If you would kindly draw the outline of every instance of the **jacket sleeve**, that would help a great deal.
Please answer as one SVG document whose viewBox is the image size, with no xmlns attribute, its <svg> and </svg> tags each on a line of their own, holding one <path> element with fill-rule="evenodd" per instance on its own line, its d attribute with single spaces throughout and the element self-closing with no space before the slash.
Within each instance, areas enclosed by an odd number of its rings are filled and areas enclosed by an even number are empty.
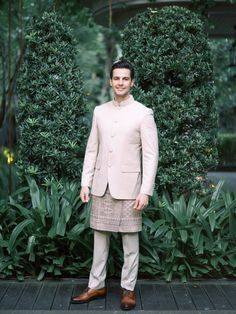
<svg viewBox="0 0 236 314">
<path fill-rule="evenodd" d="M 154 188 L 155 179 L 157 170 L 159 153 L 158 141 L 158 137 L 157 130 L 153 115 L 153 112 L 150 108 L 148 112 L 145 116 L 141 124 L 141 132 L 142 154 L 142 182 L 141 186 L 140 193 L 146 194 L 152 196 Z"/>
<path fill-rule="evenodd" d="M 83 167 L 81 182 L 81 186 L 86 186 L 91 187 L 94 174 L 95 167 L 99 146 L 98 130 L 97 123 L 96 113 L 96 109 L 95 107 L 93 114 L 92 126 L 91 129 L 86 148 L 84 160 Z"/>
</svg>

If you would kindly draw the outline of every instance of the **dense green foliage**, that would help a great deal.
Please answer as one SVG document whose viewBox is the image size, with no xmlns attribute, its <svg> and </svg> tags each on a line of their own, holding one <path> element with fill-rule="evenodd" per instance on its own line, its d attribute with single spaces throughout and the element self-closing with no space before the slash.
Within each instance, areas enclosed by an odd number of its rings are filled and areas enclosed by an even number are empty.
<svg viewBox="0 0 236 314">
<path fill-rule="evenodd" d="M 71 0 L 67 1 L 59 0 L 56 4 L 56 10 L 59 15 L 63 16 L 65 21 L 71 28 L 74 36 L 79 41 L 79 48 L 77 57 L 83 77 L 84 85 L 84 89 L 86 93 L 86 98 L 87 100 L 86 105 L 89 109 L 93 109 L 95 105 L 106 101 L 108 95 L 101 95 L 103 94 L 102 90 L 105 83 L 105 64 L 107 56 L 106 52 L 104 36 L 105 29 L 100 25 L 95 23 L 91 12 L 78 1 Z"/>
<path fill-rule="evenodd" d="M 79 199 L 79 192 L 80 186 L 77 181 L 68 183 L 64 181 L 59 184 L 54 181 L 49 182 L 46 187 L 39 187 L 33 179 L 28 177 L 28 184 L 17 191 L 10 197 L 8 202 L 1 200 L 0 207 L 0 277 L 16 276 L 21 280 L 27 275 L 36 276 L 40 279 L 46 276 L 88 275 L 92 263 L 93 240 L 92 231 L 88 225 L 90 203 L 84 207 Z M 222 183 L 219 184 L 213 192 L 203 197 L 198 196 L 193 192 L 187 197 L 175 197 L 166 193 L 159 196 L 155 193 L 148 208 L 143 212 L 143 229 L 140 235 L 140 274 L 151 277 L 157 276 L 169 280 L 177 277 L 183 280 L 205 276 L 236 276 L 236 254 L 235 250 L 236 238 L 236 194 L 224 193 L 221 189 Z M 123 261 L 122 247 L 119 234 L 112 234 L 108 271 L 110 275 L 119 275 Z"/>
<path fill-rule="evenodd" d="M 10 198 L 9 206 L 2 200 L 0 218 L 1 222 L 0 243 L 0 273 L 6 276 L 17 276 L 18 279 L 22 279 L 25 274 L 36 276 L 40 279 L 49 274 L 54 276 L 88 271 L 88 265 L 90 261 L 86 261 L 87 254 L 92 254 L 92 246 L 88 245 L 92 242 L 92 231 L 82 233 L 89 227 L 85 220 L 89 213 L 85 208 L 81 207 L 81 202 L 79 198 L 79 192 L 80 186 L 78 182 L 65 182 L 63 179 L 60 185 L 54 181 L 48 182 L 48 187 L 40 189 L 34 180 L 27 177 L 28 185 L 17 190 Z"/>
<path fill-rule="evenodd" d="M 80 71 L 76 61 L 76 44 L 71 34 L 71 30 L 59 20 L 55 13 L 46 13 L 28 30 L 27 41 L 27 50 L 18 85 L 19 99 L 19 112 L 17 117 L 20 133 L 18 157 L 17 166 L 18 166 L 20 175 L 27 174 L 35 175 L 36 178 L 41 181 L 48 178 L 53 177 L 57 179 L 66 178 L 76 178 L 80 177 L 81 162 L 79 158 L 79 153 L 82 148 L 87 131 L 83 120 L 83 116 L 85 112 L 85 105 L 83 84 Z"/>
<path fill-rule="evenodd" d="M 144 225 L 142 235 L 142 241 L 146 240 L 141 247 L 142 260 L 145 264 L 140 266 L 140 272 L 145 271 L 150 271 L 163 274 L 164 278 L 168 281 L 176 277 L 180 278 L 184 281 L 188 278 L 192 278 L 208 276 L 212 277 L 235 276 L 236 256 L 235 244 L 236 242 L 236 214 L 235 210 L 236 200 L 236 194 L 224 193 L 220 191 L 224 182 L 219 182 L 214 191 L 203 197 L 199 197 L 192 191 L 187 199 L 182 195 L 172 201 L 170 195 L 164 194 L 159 200 L 157 196 L 153 198 L 153 207 L 149 207 L 144 220 Z M 151 247 L 147 244 L 151 242 Z"/>
<path fill-rule="evenodd" d="M 196 14 L 184 8 L 174 6 L 156 10 L 149 9 L 131 19 L 124 30 L 123 39 L 123 55 L 133 63 L 138 75 L 136 79 L 137 86 L 133 92 L 136 99 L 153 109 L 159 133 L 160 155 L 157 182 L 157 187 L 159 191 L 167 190 L 179 193 L 192 190 L 203 190 L 204 180 L 200 180 L 205 177 L 208 170 L 215 167 L 217 162 L 216 135 L 217 115 L 214 103 L 213 69 L 210 50 L 204 30 L 203 24 Z"/>
<path fill-rule="evenodd" d="M 85 106 L 90 110 L 98 103 L 105 100 L 106 96 L 102 90 L 105 82 L 104 75 L 104 70 L 106 55 L 103 33 L 103 28 L 95 23 L 89 9 L 76 1 L 72 0 L 64 1 L 60 0 L 56 1 L 46 0 L 39 1 L 27 0 L 22 1 L 0 1 L 0 11 L 1 29 L 0 36 L 1 48 L 0 52 L 2 60 L 0 68 L 0 82 L 2 90 L 0 97 L 0 149 L 5 149 L 1 145 L 8 146 L 16 159 L 17 149 L 15 146 L 17 140 L 16 135 L 16 124 L 11 122 L 9 133 L 9 118 L 12 117 L 12 121 L 15 122 L 15 116 L 18 111 L 17 79 L 21 62 L 20 61 L 24 53 L 25 36 L 27 36 L 27 30 L 30 24 L 43 14 L 46 11 L 52 11 L 55 9 L 59 16 L 63 16 L 63 21 L 70 26 L 72 35 L 77 39 L 76 52 L 75 57 L 82 74 L 86 99 Z M 15 164 L 6 164 L 4 156 L 3 161 L 0 165 L 0 195 L 7 197 L 17 187 L 18 183 L 17 177 L 15 174 Z M 90 113 L 84 115 L 85 124 L 90 125 Z M 8 99 L 8 91 L 9 83 L 12 97 L 9 106 Z M 4 96 L 6 97 L 6 103 L 3 102 Z M 9 70 L 11 70 L 11 75 L 8 77 Z M 9 107 L 4 111 L 4 106 Z M 9 28 L 9 23 L 11 23 L 11 28 Z"/>
</svg>

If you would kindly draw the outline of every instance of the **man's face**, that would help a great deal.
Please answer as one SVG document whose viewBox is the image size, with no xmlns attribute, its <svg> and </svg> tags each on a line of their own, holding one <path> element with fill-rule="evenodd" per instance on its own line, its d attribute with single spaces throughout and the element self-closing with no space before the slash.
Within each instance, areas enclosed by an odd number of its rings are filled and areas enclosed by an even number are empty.
<svg viewBox="0 0 236 314">
<path fill-rule="evenodd" d="M 115 97 L 116 98 L 125 99 L 129 94 L 131 88 L 134 84 L 134 80 L 131 80 L 131 74 L 129 69 L 123 68 L 118 68 L 113 70 L 113 75 L 111 80 L 110 78 L 110 84 L 113 90 Z"/>
</svg>

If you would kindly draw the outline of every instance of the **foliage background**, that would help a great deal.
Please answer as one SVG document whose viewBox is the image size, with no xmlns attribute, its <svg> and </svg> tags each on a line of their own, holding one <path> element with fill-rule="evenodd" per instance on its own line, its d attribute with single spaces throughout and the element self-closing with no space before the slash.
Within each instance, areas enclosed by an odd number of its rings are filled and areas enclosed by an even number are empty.
<svg viewBox="0 0 236 314">
<path fill-rule="evenodd" d="M 34 22 L 32 26 L 27 29 L 27 34 L 26 41 L 27 47 L 20 73 L 18 81 L 19 111 L 17 115 L 17 119 L 19 130 L 19 140 L 17 159 L 17 165 L 20 177 L 24 178 L 25 174 L 34 175 L 40 183 L 53 177 L 59 180 L 63 178 L 71 179 L 80 178 L 82 165 L 81 159 L 79 158 L 85 144 L 88 131 L 83 117 L 86 112 L 83 81 L 79 67 L 76 61 L 76 42 L 72 35 L 69 27 L 62 23 L 58 16 L 55 12 L 45 12 L 41 18 Z"/>
<path fill-rule="evenodd" d="M 84 208 L 78 198 L 79 182 L 59 182 L 49 181 L 44 185 L 38 186 L 30 177 L 17 191 L 17 180 L 14 163 L 7 163 L 9 154 L 3 153 L 7 145 L 15 155 L 14 147 L 17 139 L 14 131 L 16 126 L 15 115 L 18 109 L 18 96 L 16 92 L 16 80 L 24 52 L 25 28 L 46 10 L 55 9 L 71 28 L 74 35 L 80 44 L 77 51 L 77 60 L 85 80 L 86 106 L 91 112 L 96 104 L 106 101 L 109 97 L 105 73 L 111 64 L 120 54 L 120 32 L 113 24 L 109 30 L 94 23 L 91 12 L 77 1 L 47 0 L 36 1 L 26 0 L 14 0 L 8 1 L 0 0 L 0 31 L 1 55 L 0 80 L 1 88 L 0 99 L 1 103 L 0 114 L 0 277 L 17 276 L 21 281 L 25 275 L 36 276 L 41 280 L 45 276 L 62 276 L 87 275 L 91 265 L 92 253 L 92 232 L 88 227 L 89 208 Z M 206 276 L 235 276 L 236 257 L 235 248 L 235 198 L 235 194 L 223 193 L 219 186 L 210 193 L 202 197 L 193 194 L 178 197 L 166 194 L 153 197 L 149 207 L 144 214 L 140 253 L 140 273 L 144 276 L 157 276 L 170 280 L 175 277 L 183 279 Z M 216 40 L 210 42 L 213 52 L 215 69 L 216 99 L 222 119 L 221 132 L 232 132 L 232 128 L 228 124 L 235 102 L 235 76 L 233 69 L 229 69 L 228 51 L 231 45 L 229 40 Z M 109 275 L 119 275 L 122 262 L 122 253 L 119 235 L 113 235 L 111 242 L 112 249 L 109 260 Z M 193 8 L 205 14 L 206 7 L 214 5 L 214 1 L 193 1 Z M 91 113 L 84 116 L 89 126 Z M 8 9 L 10 2 L 12 6 L 11 15 Z"/>
<path fill-rule="evenodd" d="M 11 196 L 9 202 L 0 201 L 0 277 L 17 276 L 18 280 L 23 280 L 25 276 L 36 276 L 39 280 L 47 276 L 87 276 L 91 266 L 93 246 L 93 236 L 88 224 L 90 205 L 82 206 L 79 196 L 80 185 L 76 182 L 70 182 L 64 181 L 59 184 L 53 180 L 44 187 L 39 187 L 33 179 L 28 176 L 27 185 L 23 186 Z M 183 282 L 190 278 L 209 277 L 229 277 L 236 276 L 236 253 L 235 249 L 236 239 L 236 194 L 223 193 L 221 181 L 213 192 L 201 197 L 192 192 L 187 196 L 177 197 L 166 193 L 162 195 L 154 194 L 150 204 L 143 214 L 143 229 L 140 235 L 140 262 L 139 273 L 143 276 L 163 278 L 168 281 L 179 277 Z M 123 262 L 123 256 L 120 234 L 112 234 L 108 265 L 109 276 L 119 276 Z"/>
<path fill-rule="evenodd" d="M 165 7 L 160 10 L 150 9 L 132 18 L 124 30 L 122 46 L 124 54 L 133 64 L 138 74 L 136 79 L 137 85 L 134 91 L 137 99 L 153 109 L 159 135 L 160 154 L 158 167 L 157 188 L 159 192 L 166 190 L 178 193 L 182 193 L 192 190 L 200 190 L 205 189 L 203 185 L 208 171 L 217 166 L 217 142 L 216 138 L 217 126 L 217 114 L 214 103 L 213 65 L 211 59 L 211 53 L 204 30 L 204 25 L 198 16 L 189 10 L 175 6 L 171 7 Z"/>
</svg>

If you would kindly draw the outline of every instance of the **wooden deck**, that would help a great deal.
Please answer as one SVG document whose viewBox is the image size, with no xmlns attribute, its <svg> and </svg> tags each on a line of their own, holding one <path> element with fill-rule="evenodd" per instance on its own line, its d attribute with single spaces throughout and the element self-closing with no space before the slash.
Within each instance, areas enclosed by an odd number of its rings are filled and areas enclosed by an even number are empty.
<svg viewBox="0 0 236 314">
<path fill-rule="evenodd" d="M 87 280 L 83 279 L 63 279 L 61 280 L 47 280 L 40 282 L 33 280 L 27 280 L 24 282 L 19 282 L 11 280 L 0 280 L 0 314 L 15 313 L 20 313 L 24 314 L 35 313 L 41 314 L 45 313 L 71 313 L 71 311 L 78 311 L 82 313 L 96 312 L 97 313 L 121 313 L 120 308 L 120 290 L 119 281 L 113 280 L 107 280 L 108 293 L 106 299 L 95 300 L 87 304 L 70 304 L 70 299 L 72 295 L 78 294 L 87 286 Z M 185 284 L 176 281 L 168 284 L 162 281 L 152 280 L 139 280 L 136 287 L 136 298 L 137 304 L 136 309 L 129 312 L 158 313 L 201 313 L 205 312 L 226 314 L 227 313 L 236 313 L 236 280 L 221 280 L 199 281 L 192 281 Z"/>
</svg>

